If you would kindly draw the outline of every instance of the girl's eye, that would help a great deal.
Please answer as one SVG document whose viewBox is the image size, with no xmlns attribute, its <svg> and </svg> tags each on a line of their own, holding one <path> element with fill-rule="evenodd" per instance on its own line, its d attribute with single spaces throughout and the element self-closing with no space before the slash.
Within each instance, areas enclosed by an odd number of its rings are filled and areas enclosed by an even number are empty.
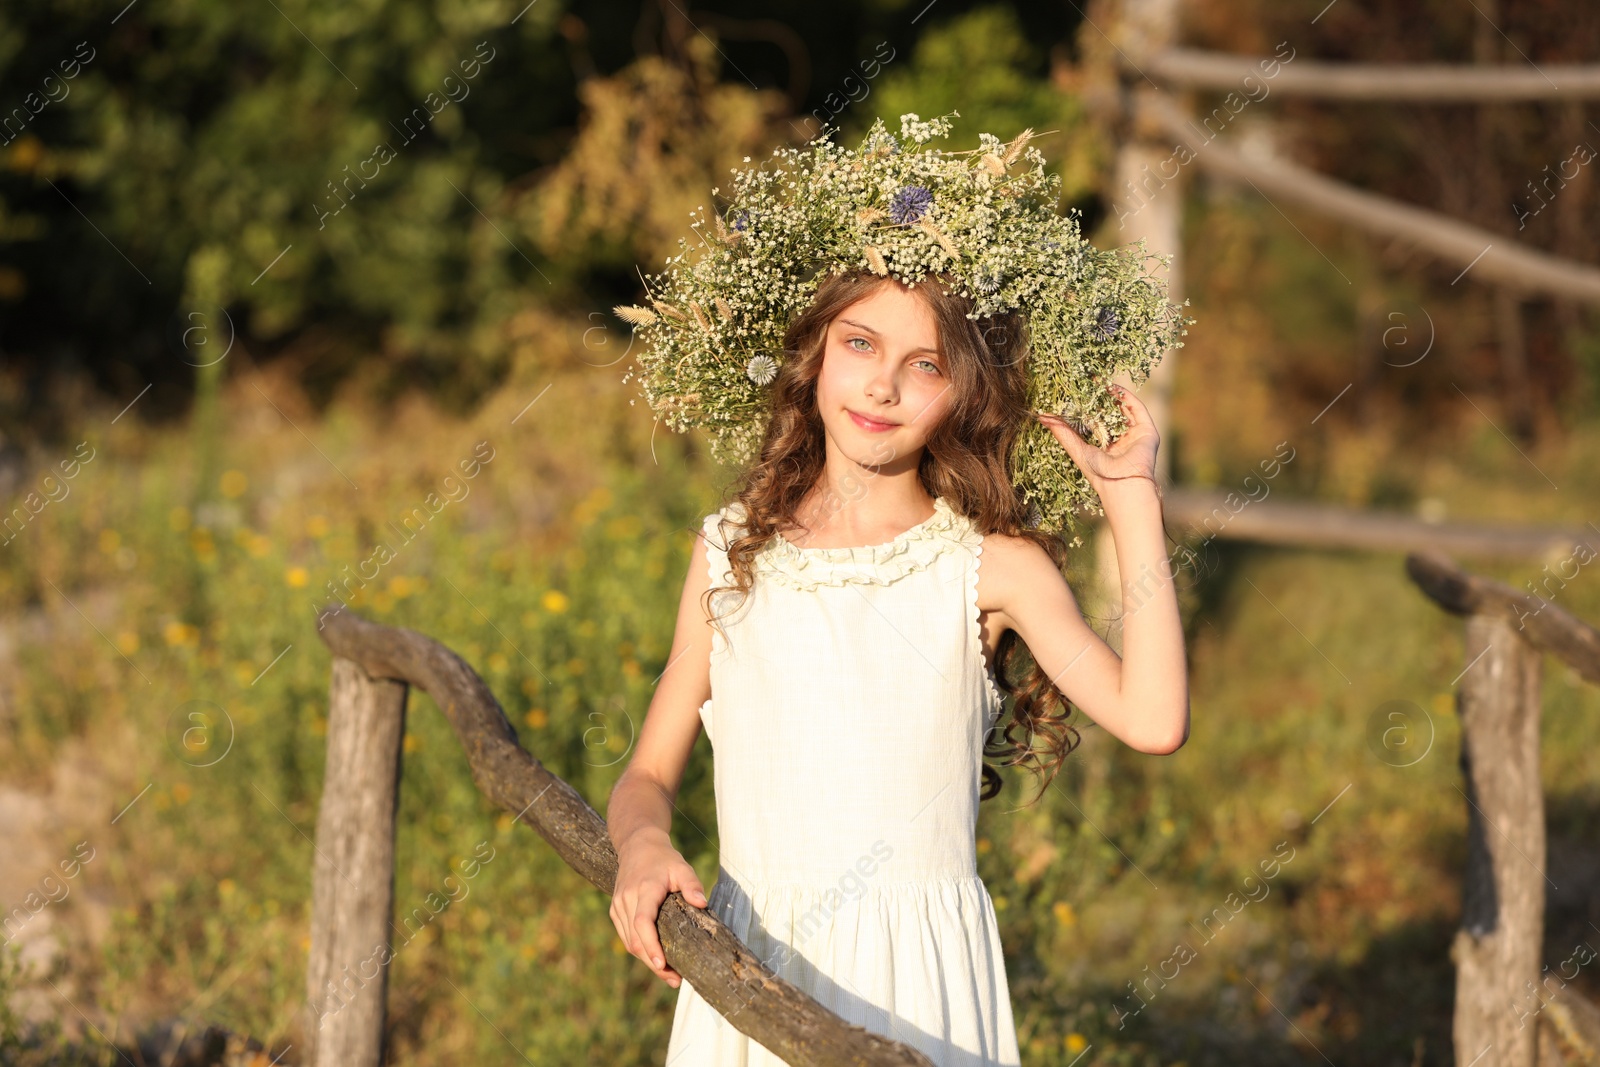
<svg viewBox="0 0 1600 1067">
<path fill-rule="evenodd" d="M 940 370 L 939 365 L 930 360 L 925 359 L 917 361 L 918 365 L 926 365 L 931 368 L 933 372 L 938 373 Z"/>
<path fill-rule="evenodd" d="M 868 344 L 868 348 L 871 344 L 863 338 L 859 337 L 853 337 L 847 340 L 847 344 L 853 344 L 857 341 L 860 341 L 864 344 Z M 853 349 L 856 351 L 865 351 L 865 349 Z"/>
</svg>

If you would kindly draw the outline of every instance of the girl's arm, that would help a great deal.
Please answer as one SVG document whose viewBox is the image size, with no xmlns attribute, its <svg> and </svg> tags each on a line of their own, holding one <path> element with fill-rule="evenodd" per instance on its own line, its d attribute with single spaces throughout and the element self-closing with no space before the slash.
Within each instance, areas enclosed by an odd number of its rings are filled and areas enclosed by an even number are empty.
<svg viewBox="0 0 1600 1067">
<path fill-rule="evenodd" d="M 1174 752 L 1188 739 L 1190 714 L 1183 633 L 1158 496 L 1153 476 L 1157 437 L 1144 405 L 1126 391 L 1121 394 L 1130 428 L 1104 451 L 1084 442 L 1062 419 L 1040 416 L 1087 476 L 1101 499 L 1113 537 L 1122 587 L 1123 656 L 1119 655 L 1086 624 L 1063 575 L 1040 547 L 1023 539 L 986 537 L 982 606 L 990 605 L 996 625 L 1016 629 L 1035 659 L 1061 692 L 1098 724 L 1136 750 L 1159 754 Z"/>
<path fill-rule="evenodd" d="M 613 789 L 607 808 L 607 825 L 612 842 L 619 852 L 638 833 L 670 839 L 673 806 L 687 762 L 702 727 L 698 709 L 711 695 L 709 667 L 711 627 L 700 601 L 709 584 L 709 564 L 705 540 L 698 535 L 679 605 L 674 640 L 668 662 L 653 695 L 631 759 Z"/>
<path fill-rule="evenodd" d="M 693 868 L 671 844 L 670 833 L 675 800 L 687 761 L 702 725 L 697 710 L 710 695 L 709 667 L 710 627 L 699 598 L 709 586 L 707 550 L 703 539 L 698 539 L 680 602 L 672 652 L 653 696 L 631 760 L 611 793 L 607 808 L 607 829 L 617 853 L 618 866 L 610 915 L 627 951 L 645 961 L 654 973 L 676 989 L 682 978 L 665 960 L 657 926 L 660 907 L 669 894 L 677 891 L 690 905 L 705 908 L 710 902 Z"/>
</svg>

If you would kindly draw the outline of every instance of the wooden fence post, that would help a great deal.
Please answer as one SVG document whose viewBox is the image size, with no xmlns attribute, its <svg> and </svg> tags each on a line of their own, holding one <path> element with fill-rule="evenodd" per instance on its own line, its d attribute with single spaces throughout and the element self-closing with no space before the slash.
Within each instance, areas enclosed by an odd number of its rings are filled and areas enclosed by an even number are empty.
<svg viewBox="0 0 1600 1067">
<path fill-rule="evenodd" d="M 395 821 L 408 683 L 369 676 L 356 662 L 336 655 L 332 664 L 324 786 L 316 828 L 307 1001 L 302 1017 L 303 1063 L 309 1067 L 377 1067 L 382 1057 L 394 889 Z"/>
<path fill-rule="evenodd" d="M 1475 613 L 1466 618 L 1466 660 L 1473 665 L 1464 674 L 1457 702 L 1462 728 L 1461 763 L 1469 808 L 1462 922 L 1450 950 L 1458 972 L 1453 1034 L 1457 1063 L 1491 1062 L 1508 1067 L 1535 1067 L 1537 999 L 1528 1007 L 1529 988 L 1540 979 L 1545 895 L 1546 835 L 1539 755 L 1540 695 L 1542 656 L 1504 617 Z"/>
<path fill-rule="evenodd" d="M 1455 1062 L 1462 1067 L 1489 1063 L 1522 1067 L 1559 1062 L 1558 1035 L 1584 1063 L 1600 1062 L 1600 1011 L 1558 975 L 1553 990 L 1542 965 L 1547 849 L 1539 753 L 1542 654 L 1552 654 L 1592 683 L 1600 684 L 1600 631 L 1543 598 L 1461 570 L 1442 552 L 1413 552 L 1406 556 L 1406 573 L 1438 607 L 1465 618 L 1466 664 L 1457 703 L 1463 734 L 1460 764 L 1465 778 L 1468 822 L 1462 922 L 1450 949 L 1457 976 L 1453 1031 Z M 1565 563 L 1588 562 L 1598 553 L 1579 540 Z"/>
</svg>

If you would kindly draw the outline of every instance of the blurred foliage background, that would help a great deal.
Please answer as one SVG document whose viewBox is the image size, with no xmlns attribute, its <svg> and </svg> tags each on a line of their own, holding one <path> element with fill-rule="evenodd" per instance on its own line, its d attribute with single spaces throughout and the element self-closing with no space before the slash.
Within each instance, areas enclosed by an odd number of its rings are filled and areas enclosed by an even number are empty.
<svg viewBox="0 0 1600 1067">
<path fill-rule="evenodd" d="M 308 895 L 330 665 L 312 611 L 384 541 L 398 557 L 354 592 L 355 610 L 444 640 L 485 676 L 530 749 L 603 811 L 666 657 L 693 530 L 729 481 L 696 440 L 658 431 L 621 382 L 630 340 L 608 310 L 638 297 L 638 271 L 675 252 L 690 213 L 739 160 L 837 128 L 851 142 L 879 115 L 960 113 L 952 145 L 1031 127 L 1097 244 L 1115 243 L 1114 136 L 1090 103 L 1110 5 L 898 2 L 777 4 L 369 0 L 350 4 L 0 2 L 0 492 L 8 512 L 30 494 L 52 498 L 0 547 L 0 893 L 11 908 L 81 840 L 96 849 L 65 898 L 28 917 L 4 957 L 0 1050 L 11 1061 L 109 1063 L 179 1020 L 215 1022 L 283 1049 L 304 990 Z M 1033 780 L 1013 777 L 980 821 L 980 864 L 1000 916 L 1025 1064 L 1448 1063 L 1453 933 L 1464 845 L 1451 680 L 1461 670 L 1460 631 L 1404 582 L 1398 555 L 1299 551 L 1214 542 L 1186 592 L 1195 731 L 1175 758 L 1140 757 L 1095 732 L 1035 806 Z M 1273 485 L 1287 496 L 1449 517 L 1586 522 L 1600 493 L 1600 334 L 1591 308 L 1536 298 L 1518 305 L 1528 355 L 1513 390 L 1487 291 L 1452 281 L 1459 269 L 1201 175 L 1185 187 L 1184 259 L 1195 325 L 1178 356 L 1170 447 L 1177 482 L 1231 487 L 1287 439 L 1297 454 Z M 396 903 L 407 914 L 484 841 L 496 850 L 470 889 L 399 950 L 390 977 L 393 1062 L 661 1063 L 675 995 L 621 951 L 601 896 L 480 798 L 438 709 L 417 694 L 408 715 Z M 1353 105 L 1274 96 L 1251 108 L 1238 131 L 1359 187 L 1439 210 L 1542 250 L 1588 262 L 1600 236 L 1592 167 L 1520 229 L 1527 184 L 1598 133 L 1589 104 Z M 1384 62 L 1579 63 L 1600 54 L 1600 11 L 1576 0 L 1538 4 L 1185 2 L 1183 43 L 1221 51 Z M 1600 917 L 1582 872 L 1600 849 L 1600 773 L 1588 758 L 1599 701 L 1570 671 L 1547 670 L 1544 737 L 1553 871 L 1546 958 L 1559 961 Z M 1280 880 L 1136 1016 L 1128 989 L 1283 843 L 1297 851 Z M 709 885 L 717 869 L 710 747 L 701 738 L 680 798 L 675 840 Z M 1428 710 L 1431 756 L 1402 770 L 1373 756 L 1368 716 L 1391 698 Z M 1438 330 L 1429 358 L 1398 368 L 1384 344 L 1392 313 L 1425 311 Z M 223 712 L 212 765 L 182 746 L 193 701 Z M 1600 584 L 1586 574 L 1560 593 L 1567 610 L 1600 619 Z M 430 491 L 452 502 L 411 538 L 396 528 Z M 482 441 L 495 455 L 474 479 L 444 482 Z M 1521 588 L 1538 564 L 1473 565 Z M 1087 549 L 1068 575 L 1083 590 L 1095 571 Z"/>
<path fill-rule="evenodd" d="M 1030 13 L 947 2 L 918 34 L 902 4 L 831 5 L 709 16 L 693 31 L 672 6 L 382 2 L 335 8 L 290 4 L 249 9 L 219 4 L 136 5 L 120 16 L 98 4 L 72 0 L 51 6 L 6 4 L 0 90 L 8 102 L 42 90 L 46 107 L 5 129 L 4 231 L 7 361 L 42 373 L 64 362 L 82 364 L 104 390 L 159 386 L 145 407 L 184 412 L 192 381 L 173 351 L 174 309 L 227 314 L 256 359 L 287 362 L 319 399 L 363 363 L 381 364 L 379 389 L 422 388 L 441 402 L 468 407 L 506 374 L 510 323 L 527 304 L 601 307 L 632 292 L 635 266 L 674 251 L 687 210 L 706 199 L 726 161 L 813 134 L 824 116 L 864 130 L 866 111 L 839 106 L 872 91 L 890 109 L 963 110 L 962 131 L 1078 125 L 1076 109 L 1045 83 L 1046 55 L 1028 39 L 1066 40 L 1070 12 Z M 60 76 L 83 42 L 77 76 Z"/>
</svg>

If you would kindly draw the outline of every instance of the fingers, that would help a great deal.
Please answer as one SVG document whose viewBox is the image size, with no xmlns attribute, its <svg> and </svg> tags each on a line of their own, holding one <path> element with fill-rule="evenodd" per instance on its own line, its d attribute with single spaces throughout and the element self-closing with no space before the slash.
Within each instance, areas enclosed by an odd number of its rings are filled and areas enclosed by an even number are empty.
<svg viewBox="0 0 1600 1067">
<path fill-rule="evenodd" d="M 666 887 L 660 884 L 643 886 L 637 894 L 624 893 L 612 900 L 611 917 L 628 952 L 645 962 L 654 974 L 675 988 L 681 983 L 681 976 L 666 963 L 657 928 L 657 920 L 662 902 L 666 895 Z"/>
<path fill-rule="evenodd" d="M 667 887 L 659 884 L 642 886 L 634 903 L 634 913 L 629 916 L 638 957 L 650 966 L 661 977 L 667 977 L 666 953 L 661 950 L 661 937 L 656 931 L 656 919 L 661 911 L 661 902 L 667 900 Z"/>
<path fill-rule="evenodd" d="M 680 892 L 688 903 L 703 909 L 708 906 L 708 899 L 692 867 L 686 863 L 681 867 L 673 869 L 671 876 L 671 887 L 673 891 Z"/>
<path fill-rule="evenodd" d="M 1062 416 L 1040 414 L 1035 416 L 1059 442 L 1068 453 L 1069 457 L 1081 466 L 1086 461 L 1082 458 L 1086 450 L 1091 447 Z"/>
<path fill-rule="evenodd" d="M 680 979 L 672 969 L 666 965 L 656 926 L 661 904 L 666 895 L 665 886 L 657 885 L 647 887 L 640 893 L 631 916 L 631 930 L 634 936 L 635 953 L 648 964 L 654 973 L 675 987 Z"/>
<path fill-rule="evenodd" d="M 1061 432 L 1081 441 L 1081 436 L 1073 426 L 1062 416 L 1050 414 L 1036 413 L 1035 418 L 1065 444 L 1067 437 Z"/>
<path fill-rule="evenodd" d="M 1109 451 L 1115 454 L 1121 454 L 1134 447 L 1134 443 L 1146 440 L 1153 442 L 1152 447 L 1159 447 L 1160 438 L 1148 409 L 1144 402 L 1130 390 L 1119 384 L 1113 384 L 1113 388 L 1126 415 L 1127 425 L 1118 436 Z"/>
<path fill-rule="evenodd" d="M 1128 414 L 1130 426 L 1145 422 L 1148 409 L 1142 400 L 1133 392 L 1120 384 L 1114 383 L 1112 387 L 1116 393 L 1121 405 Z"/>
<path fill-rule="evenodd" d="M 686 904 L 703 909 L 709 907 L 709 898 L 692 866 L 673 849 L 648 849 L 643 853 L 631 852 L 619 859 L 619 869 L 609 913 L 626 950 L 646 964 L 654 974 L 676 989 L 683 979 L 666 961 L 658 930 L 658 921 L 663 904 L 670 893 L 679 893 Z"/>
</svg>

